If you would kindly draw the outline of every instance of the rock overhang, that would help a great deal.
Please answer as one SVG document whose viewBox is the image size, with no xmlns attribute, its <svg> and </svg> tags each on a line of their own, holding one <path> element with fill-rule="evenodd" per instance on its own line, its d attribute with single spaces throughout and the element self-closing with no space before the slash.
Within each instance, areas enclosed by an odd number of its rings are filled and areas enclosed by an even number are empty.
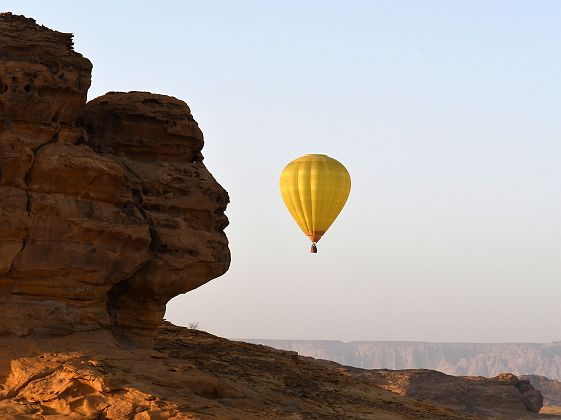
<svg viewBox="0 0 561 420">
<path fill-rule="evenodd" d="M 167 301 L 176 295 L 187 292 L 224 273 L 229 267 L 230 255 L 224 229 L 228 223 L 224 212 L 230 198 L 202 163 L 203 135 L 186 103 L 173 97 L 145 92 L 112 92 L 85 103 L 91 79 L 91 62 L 73 50 L 72 36 L 37 25 L 33 19 L 5 13 L 0 17 L 0 333 L 19 335 L 56 335 L 107 328 L 123 342 L 135 345 L 148 345 L 163 317 Z"/>
</svg>

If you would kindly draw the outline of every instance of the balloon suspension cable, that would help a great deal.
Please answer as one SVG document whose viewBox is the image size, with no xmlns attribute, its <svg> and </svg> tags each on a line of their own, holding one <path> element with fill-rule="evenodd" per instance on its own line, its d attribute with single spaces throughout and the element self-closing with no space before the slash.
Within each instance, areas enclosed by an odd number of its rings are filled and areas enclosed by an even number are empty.
<svg viewBox="0 0 561 420">
<path fill-rule="evenodd" d="M 317 253 L 317 246 L 315 242 L 312 242 L 311 248 L 310 249 L 310 253 L 315 253 L 313 254 Z"/>
</svg>

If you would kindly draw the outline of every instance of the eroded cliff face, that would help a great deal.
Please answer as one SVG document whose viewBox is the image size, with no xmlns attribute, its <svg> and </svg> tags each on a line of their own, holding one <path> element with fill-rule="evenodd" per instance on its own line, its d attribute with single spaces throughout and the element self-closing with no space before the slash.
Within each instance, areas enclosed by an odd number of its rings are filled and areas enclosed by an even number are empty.
<svg viewBox="0 0 561 420">
<path fill-rule="evenodd" d="M 85 104 L 93 65 L 72 49 L 72 35 L 60 33 L 38 25 L 33 20 L 7 13 L 0 15 L 0 334 L 49 336 L 107 328 L 124 342 L 148 346 L 163 317 L 167 300 L 191 290 L 224 273 L 229 268 L 230 256 L 224 229 L 228 224 L 224 212 L 229 199 L 226 192 L 202 164 L 203 135 L 185 103 L 172 97 L 142 92 L 110 93 Z"/>
<path fill-rule="evenodd" d="M 222 274 L 228 269 L 230 261 L 227 239 L 223 232 L 229 221 L 224 214 L 228 201 L 228 196 L 202 163 L 203 135 L 185 103 L 174 98 L 142 92 L 118 93 L 112 92 L 88 103 L 85 114 L 85 125 L 89 133 L 88 142 L 98 153 L 111 156 L 124 170 L 134 206 L 126 209 L 132 213 L 139 212 L 150 235 L 149 257 L 141 267 L 123 281 L 114 284 L 108 294 L 108 311 L 119 335 L 144 334 L 146 322 L 155 329 L 161 322 L 167 301 L 177 295 L 193 289 Z"/>
</svg>

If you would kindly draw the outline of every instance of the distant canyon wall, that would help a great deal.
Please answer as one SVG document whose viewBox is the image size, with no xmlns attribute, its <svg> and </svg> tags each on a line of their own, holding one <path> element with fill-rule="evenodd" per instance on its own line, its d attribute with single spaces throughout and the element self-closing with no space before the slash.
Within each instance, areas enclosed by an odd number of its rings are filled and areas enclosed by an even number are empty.
<svg viewBox="0 0 561 420">
<path fill-rule="evenodd" d="M 547 343 L 438 343 L 416 342 L 353 342 L 302 340 L 243 340 L 253 343 L 266 345 L 279 349 L 295 351 L 302 355 L 334 361 L 346 365 L 368 369 L 407 369 L 420 368 L 433 369 L 452 375 L 493 377 L 502 372 L 511 372 L 517 375 L 532 374 L 545 376 L 554 379 L 561 379 L 561 342 Z"/>
</svg>

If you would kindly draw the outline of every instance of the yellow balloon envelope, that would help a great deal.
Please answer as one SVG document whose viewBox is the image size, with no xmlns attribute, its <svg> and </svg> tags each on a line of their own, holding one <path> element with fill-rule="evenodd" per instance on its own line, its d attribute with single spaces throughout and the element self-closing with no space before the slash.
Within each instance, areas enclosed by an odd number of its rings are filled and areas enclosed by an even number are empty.
<svg viewBox="0 0 561 420">
<path fill-rule="evenodd" d="M 341 163 L 334 159 L 322 154 L 308 154 L 292 161 L 283 169 L 280 180 L 280 188 L 283 200 L 292 216 L 304 233 L 312 242 L 311 252 L 317 252 L 316 242 L 318 242 L 335 220 L 344 206 L 350 193 L 351 181 L 349 173 Z"/>
</svg>

